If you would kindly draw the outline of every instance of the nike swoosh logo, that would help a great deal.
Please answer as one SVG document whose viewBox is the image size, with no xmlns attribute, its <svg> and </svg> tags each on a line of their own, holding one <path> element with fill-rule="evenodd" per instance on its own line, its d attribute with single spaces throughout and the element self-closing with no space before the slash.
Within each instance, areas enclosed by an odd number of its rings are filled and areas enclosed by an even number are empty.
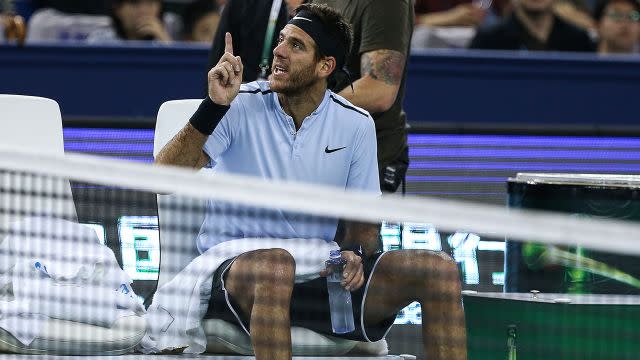
<svg viewBox="0 0 640 360">
<path fill-rule="evenodd" d="M 342 147 L 333 149 L 329 149 L 328 146 L 325 149 L 325 153 L 332 153 L 346 148 L 347 147 Z"/>
</svg>

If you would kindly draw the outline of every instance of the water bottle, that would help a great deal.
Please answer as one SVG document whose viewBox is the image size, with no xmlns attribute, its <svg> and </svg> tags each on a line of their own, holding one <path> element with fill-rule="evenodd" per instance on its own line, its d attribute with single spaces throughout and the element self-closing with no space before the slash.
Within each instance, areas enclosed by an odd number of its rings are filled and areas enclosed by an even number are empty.
<svg viewBox="0 0 640 360">
<path fill-rule="evenodd" d="M 507 360 L 516 360 L 516 356 L 517 347 L 516 336 L 517 329 L 516 325 L 509 325 L 507 328 Z"/>
<path fill-rule="evenodd" d="M 325 262 L 327 267 L 331 272 L 327 277 L 327 286 L 328 288 L 332 327 L 333 332 L 337 334 L 342 334 L 351 332 L 355 330 L 351 296 L 350 292 L 340 285 L 343 278 L 343 269 L 346 262 L 341 256 L 340 250 L 332 250 L 330 253 L 330 258 Z"/>
</svg>

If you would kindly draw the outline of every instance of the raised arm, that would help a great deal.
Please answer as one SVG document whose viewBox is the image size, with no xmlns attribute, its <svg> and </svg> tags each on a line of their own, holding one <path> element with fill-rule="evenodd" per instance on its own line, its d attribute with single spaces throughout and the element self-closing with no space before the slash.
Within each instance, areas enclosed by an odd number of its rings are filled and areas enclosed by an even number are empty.
<svg viewBox="0 0 640 360">
<path fill-rule="evenodd" d="M 200 169 L 209 162 L 209 157 L 204 153 L 203 148 L 207 140 L 229 109 L 231 103 L 238 94 L 242 80 L 243 66 L 240 57 L 233 55 L 232 35 L 228 32 L 225 37 L 225 53 L 214 68 L 208 72 L 208 95 L 181 131 L 165 145 L 156 158 L 155 163 L 159 164 L 180 166 Z"/>
</svg>

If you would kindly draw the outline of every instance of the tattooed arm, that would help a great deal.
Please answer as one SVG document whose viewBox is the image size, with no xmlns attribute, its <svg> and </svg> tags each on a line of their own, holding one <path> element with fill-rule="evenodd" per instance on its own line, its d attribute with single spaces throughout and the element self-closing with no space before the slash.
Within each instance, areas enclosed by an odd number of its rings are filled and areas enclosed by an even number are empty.
<svg viewBox="0 0 640 360">
<path fill-rule="evenodd" d="M 342 90 L 339 94 L 354 104 L 372 113 L 377 113 L 387 111 L 393 104 L 395 100 L 400 86 L 405 64 L 405 55 L 397 51 L 384 49 L 366 52 L 361 55 L 361 78 L 353 82 L 354 92 L 349 86 Z"/>
</svg>

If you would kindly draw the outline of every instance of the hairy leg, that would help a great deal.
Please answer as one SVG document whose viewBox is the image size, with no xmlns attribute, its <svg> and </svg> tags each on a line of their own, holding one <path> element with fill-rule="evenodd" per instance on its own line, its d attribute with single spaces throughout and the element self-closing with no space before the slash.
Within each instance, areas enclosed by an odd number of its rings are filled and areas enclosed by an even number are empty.
<svg viewBox="0 0 640 360">
<path fill-rule="evenodd" d="M 371 279 L 367 293 L 364 314 L 365 324 L 376 324 L 392 316 L 414 301 L 418 301 L 421 305 L 423 313 L 422 320 L 422 334 L 426 357 L 431 360 L 448 359 L 455 360 L 466 359 L 466 331 L 461 300 L 461 287 L 457 267 L 454 261 L 444 253 L 421 250 L 402 250 L 386 253 L 380 260 Z"/>
<path fill-rule="evenodd" d="M 257 360 L 278 360 L 291 359 L 290 302 L 295 276 L 295 262 L 293 258 L 285 249 L 269 249 L 249 252 L 242 255 L 235 260 L 228 271 L 224 286 L 240 308 L 239 311 L 250 319 L 250 326 L 251 340 Z"/>
</svg>

